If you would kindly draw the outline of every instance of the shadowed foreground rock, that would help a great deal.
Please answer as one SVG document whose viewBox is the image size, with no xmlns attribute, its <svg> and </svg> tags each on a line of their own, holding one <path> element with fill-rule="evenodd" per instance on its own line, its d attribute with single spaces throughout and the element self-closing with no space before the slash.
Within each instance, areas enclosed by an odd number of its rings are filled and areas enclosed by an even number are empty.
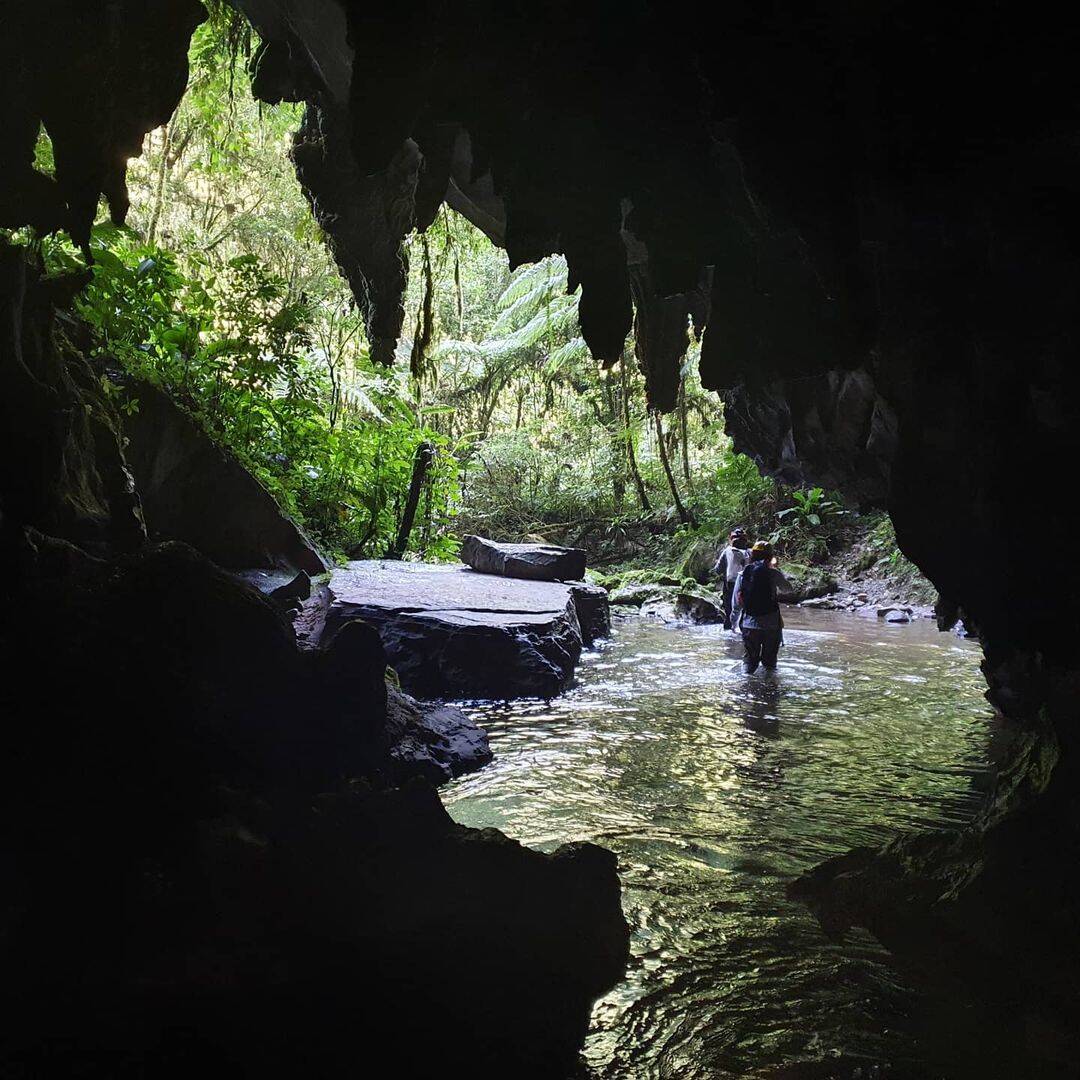
<svg viewBox="0 0 1080 1080">
<path fill-rule="evenodd" d="M 3 967 L 0 989 L 6 1032 L 0 1058 L 4 1076 L 186 1077 L 227 1064 L 238 1076 L 342 1076 L 357 1068 L 363 1046 L 410 1045 L 394 1075 L 430 1077 L 458 1052 L 480 1076 L 563 1076 L 584 1037 L 591 1001 L 620 977 L 627 943 L 613 855 L 585 844 L 539 855 L 493 831 L 477 832 L 453 824 L 426 782 L 393 790 L 386 782 L 433 770 L 431 753 L 414 754 L 416 703 L 393 694 L 388 718 L 383 677 L 385 659 L 375 631 L 361 622 L 347 622 L 317 651 L 298 651 L 288 623 L 266 599 L 181 545 L 155 546 L 116 562 L 93 559 L 64 541 L 7 535 L 6 555 L 15 557 L 25 586 L 4 600 L 24 611 L 18 627 L 0 626 L 0 648 L 24 678 L 0 686 L 7 742 L 0 782 L 8 902 L 0 920 Z M 452 709 L 440 715 L 447 746 L 462 735 Z M 487 755 L 483 741 L 473 746 L 476 765 Z"/>
<path fill-rule="evenodd" d="M 323 624 L 316 636 L 333 634 L 342 621 L 359 618 L 378 628 L 388 659 L 406 690 L 421 697 L 472 698 L 552 697 L 564 689 L 571 678 L 583 645 L 607 631 L 606 594 L 594 587 L 502 578 L 461 567 L 373 560 L 352 562 L 332 573 Z M 579 603 L 587 630 L 584 634 Z"/>
<path fill-rule="evenodd" d="M 461 550 L 461 561 L 479 572 L 507 577 L 546 581 L 577 581 L 583 579 L 586 567 L 586 553 L 583 549 L 544 544 L 518 544 L 500 543 L 474 535 L 466 535 L 463 540 Z"/>
</svg>

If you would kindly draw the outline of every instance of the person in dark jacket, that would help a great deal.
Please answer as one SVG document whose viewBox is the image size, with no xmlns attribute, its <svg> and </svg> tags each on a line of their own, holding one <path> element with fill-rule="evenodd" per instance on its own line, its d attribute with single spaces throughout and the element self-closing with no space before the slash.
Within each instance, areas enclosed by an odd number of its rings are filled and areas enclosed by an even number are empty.
<svg viewBox="0 0 1080 1080">
<path fill-rule="evenodd" d="M 721 578 L 723 602 L 724 630 L 735 629 L 733 597 L 736 580 L 749 561 L 750 544 L 742 528 L 736 528 L 730 533 L 729 544 L 720 555 L 713 568 L 714 574 Z"/>
<path fill-rule="evenodd" d="M 764 541 L 753 544 L 750 554 L 750 562 L 737 579 L 734 592 L 737 605 L 741 610 L 738 627 L 741 631 L 745 648 L 744 667 L 747 673 L 754 673 L 760 664 L 767 670 L 775 670 L 782 641 L 783 622 L 777 597 L 779 588 L 787 582 L 776 566 L 776 560 L 772 546 Z"/>
</svg>

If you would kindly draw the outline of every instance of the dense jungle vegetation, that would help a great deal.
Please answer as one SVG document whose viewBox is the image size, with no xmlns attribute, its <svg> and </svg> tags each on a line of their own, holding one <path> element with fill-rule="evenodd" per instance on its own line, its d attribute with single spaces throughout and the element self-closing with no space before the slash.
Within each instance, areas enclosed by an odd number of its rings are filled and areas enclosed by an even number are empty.
<svg viewBox="0 0 1080 1080">
<path fill-rule="evenodd" d="M 329 254 L 288 159 L 292 135 L 300 122 L 300 105 L 261 106 L 250 97 L 251 30 L 220 12 L 198 30 L 192 43 L 190 88 L 169 125 L 148 135 L 142 156 L 130 164 L 131 211 L 124 229 L 100 223 L 92 237 L 93 274 L 76 305 L 91 331 L 104 385 L 123 411 L 138 410 L 138 378 L 158 383 L 239 456 L 325 549 L 336 557 L 452 557 L 460 535 L 473 530 L 501 539 L 541 538 L 587 546 L 595 563 L 670 561 L 700 537 L 711 540 L 739 521 L 779 540 L 808 561 L 821 560 L 848 523 L 847 514 L 822 492 L 783 492 L 729 445 L 718 400 L 696 378 L 698 344 L 690 339 L 675 413 L 662 417 L 648 412 L 631 339 L 615 367 L 600 371 L 578 334 L 578 293 L 566 293 L 566 263 L 558 255 L 509 273 L 506 256 L 466 221 L 445 208 L 427 234 L 410 238 L 405 333 L 392 371 L 371 362 L 360 315 Z M 62 239 L 33 239 L 55 271 L 83 267 L 83 256 Z M 416 461 L 427 466 L 411 528 L 405 506 Z M 50 144 L 42 132 L 38 166 L 50 170 Z"/>
</svg>

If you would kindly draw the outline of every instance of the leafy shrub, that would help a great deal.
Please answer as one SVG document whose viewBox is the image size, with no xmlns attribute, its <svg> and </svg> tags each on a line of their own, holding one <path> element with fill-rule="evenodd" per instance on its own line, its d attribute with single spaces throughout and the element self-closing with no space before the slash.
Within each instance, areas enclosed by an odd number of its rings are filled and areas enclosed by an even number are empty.
<svg viewBox="0 0 1080 1080">
<path fill-rule="evenodd" d="M 329 420 L 333 390 L 327 369 L 312 346 L 312 306 L 252 255 L 237 256 L 218 266 L 195 263 L 193 272 L 183 273 L 172 253 L 142 244 L 128 232 L 107 227 L 96 230 L 92 246 L 95 262 L 91 283 L 78 299 L 78 311 L 92 331 L 93 352 L 103 364 L 162 387 L 200 421 L 211 436 L 236 453 L 288 511 L 333 554 L 381 555 L 397 531 L 417 445 L 428 440 L 437 451 L 412 539 L 412 548 L 433 557 L 448 557 L 456 548 L 448 529 L 456 490 L 456 463 L 444 438 L 422 424 L 395 377 L 361 362 L 353 376 L 361 408 L 345 406 L 337 423 Z M 70 266 L 73 255 L 61 245 L 53 245 L 49 254 L 54 267 Z"/>
</svg>

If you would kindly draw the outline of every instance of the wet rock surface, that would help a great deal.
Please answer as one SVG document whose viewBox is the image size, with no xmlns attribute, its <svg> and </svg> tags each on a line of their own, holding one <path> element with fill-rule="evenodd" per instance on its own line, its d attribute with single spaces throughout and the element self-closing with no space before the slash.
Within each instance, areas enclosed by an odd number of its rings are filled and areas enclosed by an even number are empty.
<svg viewBox="0 0 1080 1080">
<path fill-rule="evenodd" d="M 570 586 L 584 645 L 591 646 L 596 641 L 609 635 L 611 626 L 609 596 L 606 589 L 595 585 L 574 583 Z"/>
<path fill-rule="evenodd" d="M 476 571 L 508 577 L 546 581 L 578 581 L 585 577 L 586 553 L 583 549 L 546 544 L 518 544 L 500 543 L 474 535 L 467 535 L 462 539 L 461 560 Z"/>
<path fill-rule="evenodd" d="M 378 629 L 389 661 L 407 692 L 431 698 L 554 696 L 569 683 L 584 640 L 573 587 L 555 583 L 503 578 L 462 567 L 374 560 L 348 563 L 332 572 L 323 633 L 332 634 L 341 622 L 359 617 Z M 600 622 L 594 609 L 586 619 L 595 630 Z M 586 592 L 594 607 L 600 598 Z"/>
<path fill-rule="evenodd" d="M 435 784 L 441 784 L 455 777 L 480 768 L 493 759 L 486 733 L 459 709 L 449 705 L 419 701 L 395 689 L 387 689 L 387 732 L 390 743 L 390 755 L 398 780 L 420 775 Z"/>
</svg>

